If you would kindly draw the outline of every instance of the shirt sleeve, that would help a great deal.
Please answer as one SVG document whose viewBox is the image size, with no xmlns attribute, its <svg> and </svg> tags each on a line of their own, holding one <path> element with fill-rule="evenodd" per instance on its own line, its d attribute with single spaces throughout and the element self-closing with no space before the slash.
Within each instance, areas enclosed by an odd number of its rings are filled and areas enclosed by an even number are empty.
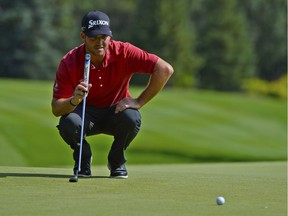
<svg viewBox="0 0 288 216">
<path fill-rule="evenodd" d="M 64 61 L 62 59 L 59 65 L 56 74 L 56 78 L 54 83 L 53 92 L 53 97 L 58 99 L 61 98 L 68 98 L 72 96 L 74 91 L 75 87 L 71 81 L 71 79 L 69 76 L 69 72 L 67 67 Z"/>
<path fill-rule="evenodd" d="M 150 74 L 153 73 L 153 70 L 156 63 L 159 58 L 157 55 L 149 53 L 127 42 L 124 51 L 125 57 L 127 61 L 126 61 L 129 65 L 131 72 L 138 73 L 146 73 Z"/>
</svg>

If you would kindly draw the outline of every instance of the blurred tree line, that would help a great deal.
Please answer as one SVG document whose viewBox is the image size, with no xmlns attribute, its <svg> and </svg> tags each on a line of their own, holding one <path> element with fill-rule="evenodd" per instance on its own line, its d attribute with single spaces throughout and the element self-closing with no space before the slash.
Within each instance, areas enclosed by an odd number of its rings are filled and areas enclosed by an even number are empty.
<svg viewBox="0 0 288 216">
<path fill-rule="evenodd" d="M 175 70 L 170 86 L 192 87 L 225 91 L 241 90 L 244 79 L 253 77 L 269 81 L 278 80 L 282 75 L 287 74 L 287 28 L 286 12 L 287 4 L 286 0 L 194 0 L 101 0 L 93 1 L 81 0 L 47 0 L 43 1 L 35 0 L 0 0 L 0 7 L 0 60 L 1 64 L 0 77 L 36 79 L 54 79 L 58 64 L 63 55 L 71 49 L 81 43 L 79 35 L 81 18 L 87 11 L 96 9 L 105 12 L 110 16 L 114 40 L 127 41 L 148 51 L 158 55 L 172 64 Z M 135 83 L 141 84 L 142 79 L 133 79 Z"/>
</svg>

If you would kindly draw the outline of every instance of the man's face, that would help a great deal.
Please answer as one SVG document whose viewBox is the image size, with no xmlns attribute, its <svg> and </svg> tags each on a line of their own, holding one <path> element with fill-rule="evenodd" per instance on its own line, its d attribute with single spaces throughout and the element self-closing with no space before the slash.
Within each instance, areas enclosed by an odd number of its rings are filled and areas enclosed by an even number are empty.
<svg viewBox="0 0 288 216">
<path fill-rule="evenodd" d="M 98 35 L 94 37 L 89 37 L 84 34 L 83 33 L 82 38 L 86 46 L 86 51 L 93 55 L 98 56 L 105 56 L 105 53 L 108 48 L 111 37 L 106 35 Z"/>
</svg>

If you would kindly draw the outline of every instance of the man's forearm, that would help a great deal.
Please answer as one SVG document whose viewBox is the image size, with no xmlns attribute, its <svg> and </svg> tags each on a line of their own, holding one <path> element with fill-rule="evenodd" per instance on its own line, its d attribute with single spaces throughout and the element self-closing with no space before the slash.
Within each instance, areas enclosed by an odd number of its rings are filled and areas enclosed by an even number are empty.
<svg viewBox="0 0 288 216">
<path fill-rule="evenodd" d="M 153 72 L 151 76 L 148 84 L 144 91 L 143 91 L 137 99 L 138 102 L 140 106 L 141 107 L 145 105 L 148 102 L 156 95 L 160 92 L 165 85 L 166 84 L 173 73 L 174 72 L 172 66 L 168 64 L 168 63 L 161 59 L 159 59 L 156 64 Z"/>
<path fill-rule="evenodd" d="M 51 105 L 52 107 L 52 112 L 56 117 L 61 116 L 69 113 L 75 109 L 77 105 L 73 100 L 73 97 L 69 98 L 65 98 L 59 99 L 53 98 L 52 101 Z"/>
</svg>

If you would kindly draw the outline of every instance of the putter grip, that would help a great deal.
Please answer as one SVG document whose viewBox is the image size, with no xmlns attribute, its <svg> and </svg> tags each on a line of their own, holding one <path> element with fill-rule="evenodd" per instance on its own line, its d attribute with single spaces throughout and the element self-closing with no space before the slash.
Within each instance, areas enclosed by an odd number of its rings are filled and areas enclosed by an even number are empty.
<svg viewBox="0 0 288 216">
<path fill-rule="evenodd" d="M 87 85 L 89 84 L 89 80 L 90 66 L 90 53 L 86 53 L 85 55 L 85 59 L 84 72 L 84 81 Z"/>
</svg>

